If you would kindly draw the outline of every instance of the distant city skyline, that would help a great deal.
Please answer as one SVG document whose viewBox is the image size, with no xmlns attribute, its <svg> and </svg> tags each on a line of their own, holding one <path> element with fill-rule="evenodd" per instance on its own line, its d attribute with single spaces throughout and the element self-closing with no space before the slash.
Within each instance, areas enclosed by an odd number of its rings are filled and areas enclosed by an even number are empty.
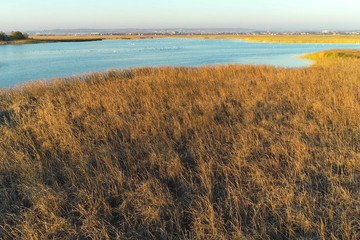
<svg viewBox="0 0 360 240">
<path fill-rule="evenodd" d="M 88 28 L 92 29 L 147 28 L 243 28 L 264 31 L 307 31 L 328 29 L 329 30 L 360 30 L 360 1 L 350 0 L 337 1 L 333 0 L 304 0 L 300 1 L 278 0 L 271 1 L 259 0 L 246 1 L 238 0 L 199 0 L 195 1 L 185 0 L 174 2 L 162 0 L 139 0 L 127 1 L 105 0 L 101 1 L 89 0 L 64 0 L 60 1 L 54 0 L 13 0 L 1 3 L 0 14 L 0 31 L 30 31 L 54 29 L 69 29 Z"/>
</svg>

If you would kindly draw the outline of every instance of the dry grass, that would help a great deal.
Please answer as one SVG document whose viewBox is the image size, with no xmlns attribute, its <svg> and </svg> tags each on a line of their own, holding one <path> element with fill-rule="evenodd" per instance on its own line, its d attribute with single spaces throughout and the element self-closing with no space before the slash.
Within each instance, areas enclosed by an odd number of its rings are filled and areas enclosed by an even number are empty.
<svg viewBox="0 0 360 240">
<path fill-rule="evenodd" d="M 276 42 L 299 43 L 360 43 L 360 35 L 103 35 L 99 36 L 95 35 L 93 36 L 31 36 L 31 38 L 36 39 L 44 40 L 65 39 L 90 39 L 94 38 L 113 39 L 121 39 L 125 40 L 129 39 L 133 39 L 164 38 L 191 38 L 214 39 L 244 39 L 249 41 L 264 42 Z"/>
<path fill-rule="evenodd" d="M 0 45 L 4 45 L 13 44 L 17 45 L 20 44 L 27 44 L 42 43 L 42 41 L 41 40 L 31 39 L 25 39 L 23 40 L 6 41 L 0 41 Z"/>
<path fill-rule="evenodd" d="M 5 239 L 295 239 L 360 239 L 360 118 L 360 59 L 347 58 L 306 68 L 288 69 L 265 66 L 244 66 L 236 65 L 189 68 L 180 67 L 142 68 L 101 73 L 79 77 L 27 84 L 0 92 L 0 238 Z"/>
<path fill-rule="evenodd" d="M 307 54 L 306 54 L 301 57 L 315 60 L 322 60 L 326 59 L 327 60 L 334 59 L 351 58 L 355 58 L 359 59 L 360 57 L 360 52 L 359 50 L 347 49 L 333 49 L 329 50 L 326 50 L 318 52 Z M 320 63 L 324 62 L 325 61 L 320 61 Z"/>
<path fill-rule="evenodd" d="M 63 38 L 59 37 L 59 38 L 38 39 L 32 39 L 34 38 L 21 40 L 5 41 L 0 41 L 0 45 L 12 45 L 31 44 L 47 43 L 64 42 L 74 42 L 93 41 L 100 41 L 103 39 L 101 38 Z"/>
<path fill-rule="evenodd" d="M 360 35 L 254 35 L 252 36 L 246 36 L 244 39 L 251 41 L 262 42 L 267 42 L 290 43 L 360 43 Z"/>
</svg>

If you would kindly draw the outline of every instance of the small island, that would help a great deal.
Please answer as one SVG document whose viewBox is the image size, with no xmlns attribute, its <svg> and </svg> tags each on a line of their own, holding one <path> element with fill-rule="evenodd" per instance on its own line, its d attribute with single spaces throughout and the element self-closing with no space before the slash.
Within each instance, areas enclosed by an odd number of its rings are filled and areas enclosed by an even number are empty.
<svg viewBox="0 0 360 240">
<path fill-rule="evenodd" d="M 27 33 L 23 33 L 19 31 L 14 31 L 9 34 L 8 36 L 5 32 L 0 32 L 0 45 L 17 44 L 29 44 L 44 43 L 65 42 L 77 42 L 96 41 L 100 41 L 104 39 L 100 38 L 91 38 L 71 39 L 36 39 L 30 38 L 28 34 Z"/>
</svg>

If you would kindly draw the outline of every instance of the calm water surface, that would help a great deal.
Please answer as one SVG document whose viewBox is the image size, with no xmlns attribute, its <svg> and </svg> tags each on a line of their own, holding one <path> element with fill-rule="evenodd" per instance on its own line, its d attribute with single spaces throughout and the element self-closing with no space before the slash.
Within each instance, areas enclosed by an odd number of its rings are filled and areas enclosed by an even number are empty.
<svg viewBox="0 0 360 240">
<path fill-rule="evenodd" d="M 267 64 L 286 67 L 300 67 L 309 65 L 310 61 L 298 58 L 298 55 L 327 49 L 344 48 L 360 49 L 360 44 L 306 44 L 284 43 L 265 43 L 247 42 L 243 40 L 223 39 L 141 39 L 137 40 L 106 40 L 98 42 L 76 42 L 18 45 L 0 45 L 0 87 L 10 87 L 26 81 L 40 79 L 47 79 L 60 76 L 69 76 L 88 72 L 103 71 L 110 69 L 125 68 L 144 66 L 182 65 L 187 66 L 199 66 L 213 64 L 237 63 L 244 64 Z"/>
</svg>

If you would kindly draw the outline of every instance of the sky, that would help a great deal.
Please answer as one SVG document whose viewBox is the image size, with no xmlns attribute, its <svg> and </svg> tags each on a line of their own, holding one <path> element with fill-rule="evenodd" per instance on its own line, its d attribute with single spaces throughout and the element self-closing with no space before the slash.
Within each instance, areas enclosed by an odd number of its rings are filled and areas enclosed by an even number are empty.
<svg viewBox="0 0 360 240">
<path fill-rule="evenodd" d="M 360 0 L 354 0 L 180 0 L 176 1 L 170 0 L 36 0 L 0 0 L 0 31 L 13 31 L 90 28 L 116 29 L 121 28 L 244 28 L 258 30 L 270 30 L 277 31 L 286 30 L 290 31 L 323 30 L 360 30 Z"/>
</svg>

